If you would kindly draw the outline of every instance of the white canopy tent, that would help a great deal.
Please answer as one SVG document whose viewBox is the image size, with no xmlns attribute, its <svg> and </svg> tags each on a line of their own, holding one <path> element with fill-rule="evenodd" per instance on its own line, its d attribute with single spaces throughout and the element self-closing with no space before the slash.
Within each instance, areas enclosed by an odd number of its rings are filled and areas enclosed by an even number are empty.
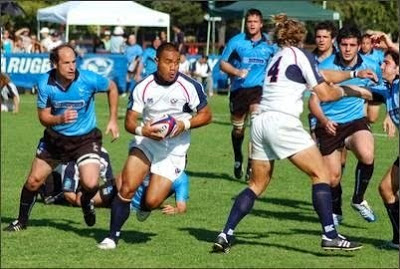
<svg viewBox="0 0 400 269">
<path fill-rule="evenodd" d="M 170 15 L 166 13 L 160 12 L 141 5 L 132 1 L 68 1 L 68 2 L 45 8 L 39 9 L 37 13 L 38 29 L 40 29 L 40 22 L 44 21 L 62 24 L 66 24 L 66 41 L 68 41 L 69 31 L 69 25 L 108 25 L 131 26 L 160 27 L 167 27 L 167 37 L 170 41 Z"/>
</svg>

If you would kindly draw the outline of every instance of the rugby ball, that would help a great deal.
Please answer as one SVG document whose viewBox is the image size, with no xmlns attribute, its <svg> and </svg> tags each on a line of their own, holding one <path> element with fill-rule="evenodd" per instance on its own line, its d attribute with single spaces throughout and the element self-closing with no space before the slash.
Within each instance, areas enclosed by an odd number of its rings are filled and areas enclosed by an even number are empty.
<svg viewBox="0 0 400 269">
<path fill-rule="evenodd" d="M 159 132 L 164 138 L 170 135 L 173 131 L 176 125 L 176 119 L 169 115 L 164 115 L 164 116 L 152 120 L 151 126 L 156 126 L 159 130 Z"/>
</svg>

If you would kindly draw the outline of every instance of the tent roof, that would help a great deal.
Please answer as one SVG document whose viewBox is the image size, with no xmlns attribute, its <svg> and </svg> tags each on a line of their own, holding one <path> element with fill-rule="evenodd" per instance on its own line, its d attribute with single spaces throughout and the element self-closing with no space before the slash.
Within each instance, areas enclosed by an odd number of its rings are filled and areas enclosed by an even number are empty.
<svg viewBox="0 0 400 269">
<path fill-rule="evenodd" d="M 160 12 L 146 7 L 131 1 L 68 1 L 68 2 L 45 8 L 39 9 L 37 13 L 37 21 L 45 21 L 63 24 L 76 25 L 129 25 L 155 27 L 169 27 L 170 18 L 169 14 Z"/>
<path fill-rule="evenodd" d="M 265 0 L 263 1 L 239 1 L 225 7 L 212 9 L 210 12 L 212 16 L 220 16 L 226 18 L 239 18 L 243 17 L 247 10 L 253 8 L 259 9 L 262 13 L 264 18 L 268 18 L 272 15 L 282 13 L 286 13 L 290 17 L 295 18 L 299 20 L 306 21 L 331 20 L 339 20 L 341 15 L 337 12 L 331 10 L 325 9 L 306 0 L 300 1 L 295 0 L 277 1 Z"/>
</svg>

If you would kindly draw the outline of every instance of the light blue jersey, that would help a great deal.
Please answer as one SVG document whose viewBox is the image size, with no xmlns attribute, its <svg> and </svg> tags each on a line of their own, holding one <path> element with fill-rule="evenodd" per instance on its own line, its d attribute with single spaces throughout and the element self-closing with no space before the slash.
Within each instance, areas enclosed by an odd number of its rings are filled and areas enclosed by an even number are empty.
<svg viewBox="0 0 400 269">
<path fill-rule="evenodd" d="M 386 108 L 388 112 L 390 117 L 394 123 L 397 127 L 399 130 L 399 97 L 400 99 L 399 90 L 399 78 L 397 77 L 393 82 L 392 84 L 386 82 L 386 80 L 384 84 L 380 86 L 376 86 L 371 88 L 372 92 L 376 93 L 382 96 L 385 100 Z"/>
<path fill-rule="evenodd" d="M 142 55 L 142 61 L 141 59 L 144 68 L 143 73 L 143 77 L 146 77 L 152 73 L 156 72 L 157 71 L 156 56 L 156 51 L 153 46 L 145 49 Z"/>
<path fill-rule="evenodd" d="M 83 70 L 77 71 L 75 80 L 65 89 L 55 81 L 55 68 L 42 76 L 39 80 L 38 86 L 37 107 L 41 109 L 50 108 L 53 115 L 62 115 L 67 108 L 71 108 L 77 111 L 78 115 L 76 122 L 55 125 L 51 127 L 54 131 L 66 136 L 74 136 L 87 134 L 96 127 L 95 103 L 94 94 L 98 92 L 104 92 L 108 91 L 109 85 L 109 80 L 103 76 L 87 70 Z"/>
<path fill-rule="evenodd" d="M 173 182 L 169 196 L 175 193 L 175 201 L 178 202 L 186 202 L 189 198 L 189 179 L 186 173 L 182 172 L 180 176 Z M 131 209 L 136 211 L 136 210 L 140 209 L 140 202 L 144 193 L 147 189 L 148 182 L 144 181 L 139 187 L 135 193 L 131 201 Z"/>
<path fill-rule="evenodd" d="M 250 88 L 258 86 L 262 87 L 264 81 L 266 69 L 269 61 L 278 49 L 278 47 L 269 44 L 267 35 L 263 33 L 261 39 L 258 41 L 253 41 L 244 33 L 240 33 L 231 39 L 226 46 L 221 56 L 221 60 L 228 62 L 236 68 L 239 69 L 248 69 L 248 74 L 244 79 L 236 76 L 231 77 L 231 91 L 244 88 Z"/>
<path fill-rule="evenodd" d="M 321 107 L 326 117 L 335 122 L 340 123 L 346 123 L 365 117 L 364 106 L 364 99 L 353 97 L 347 97 L 336 101 L 330 102 L 321 102 Z M 376 73 L 379 79 L 378 85 L 382 83 L 380 66 L 372 60 L 361 56 L 359 53 L 357 56 L 357 63 L 352 67 L 346 67 L 342 62 L 341 58 L 338 53 L 333 55 L 332 55 L 323 61 L 319 66 L 320 70 L 328 69 L 332 70 L 347 71 L 370 69 Z M 352 78 L 339 84 L 342 85 L 355 85 L 369 88 L 376 84 L 369 79 Z"/>
<path fill-rule="evenodd" d="M 362 54 L 363 57 L 365 57 L 369 58 L 374 61 L 380 66 L 383 62 L 385 56 L 384 55 L 384 51 L 380 49 L 372 49 L 370 53 L 366 54 Z"/>
</svg>

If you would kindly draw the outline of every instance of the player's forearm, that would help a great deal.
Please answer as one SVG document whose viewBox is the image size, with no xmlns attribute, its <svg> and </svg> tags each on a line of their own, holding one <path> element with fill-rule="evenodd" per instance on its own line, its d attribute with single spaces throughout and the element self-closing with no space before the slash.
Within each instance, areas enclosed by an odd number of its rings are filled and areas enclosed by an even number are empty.
<svg viewBox="0 0 400 269">
<path fill-rule="evenodd" d="M 318 98 L 315 94 L 312 94 L 309 101 L 309 104 L 308 104 L 310 112 L 316 117 L 319 122 L 323 124 L 329 120 L 325 115 L 320 105 L 320 101 Z"/>
<path fill-rule="evenodd" d="M 118 115 L 118 90 L 116 84 L 112 81 L 110 81 L 110 88 L 108 93 L 109 111 L 110 114 L 109 121 L 117 121 Z"/>
<path fill-rule="evenodd" d="M 221 60 L 220 64 L 220 68 L 221 70 L 229 75 L 234 76 L 240 76 L 240 70 L 236 68 L 232 65 L 229 63 L 222 60 Z"/>
<path fill-rule="evenodd" d="M 323 70 L 319 71 L 321 72 L 326 82 L 327 81 L 329 83 L 339 83 L 341 82 L 352 78 L 352 74 L 351 71 L 346 71 L 328 70 Z"/>
<path fill-rule="evenodd" d="M 200 127 L 206 125 L 210 123 L 212 119 L 212 114 L 211 110 L 208 105 L 202 109 L 191 119 L 190 120 L 190 127 L 191 129 Z"/>
<path fill-rule="evenodd" d="M 56 125 L 62 124 L 63 122 L 63 115 L 56 115 L 41 113 L 39 111 L 39 119 L 41 124 L 45 127 L 50 127 Z"/>
</svg>

